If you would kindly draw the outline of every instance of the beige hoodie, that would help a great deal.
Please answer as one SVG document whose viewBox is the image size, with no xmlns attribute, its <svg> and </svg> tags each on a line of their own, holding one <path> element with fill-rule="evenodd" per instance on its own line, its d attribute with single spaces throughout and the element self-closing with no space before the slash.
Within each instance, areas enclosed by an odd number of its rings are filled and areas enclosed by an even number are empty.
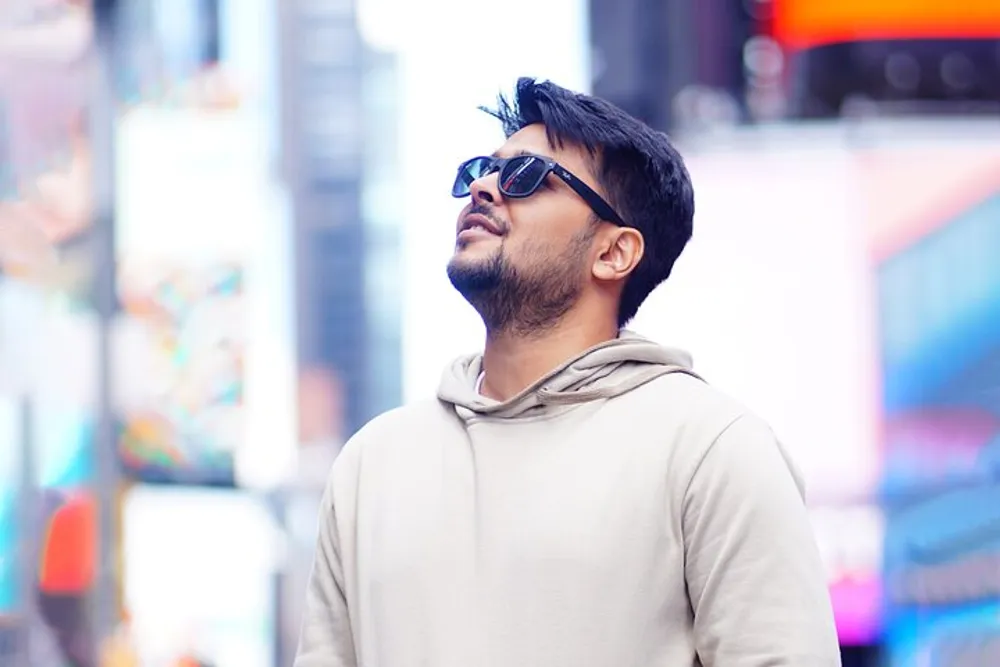
<svg viewBox="0 0 1000 667">
<path fill-rule="evenodd" d="M 461 358 L 444 374 L 437 401 L 410 405 L 377 417 L 349 441 L 333 467 L 321 510 L 320 533 L 295 667 L 834 667 L 840 664 L 830 602 L 795 471 L 767 426 L 692 374 L 688 357 L 624 331 L 620 338 L 594 348 L 542 378 L 514 398 L 500 403 L 475 392 L 482 357 Z"/>
</svg>

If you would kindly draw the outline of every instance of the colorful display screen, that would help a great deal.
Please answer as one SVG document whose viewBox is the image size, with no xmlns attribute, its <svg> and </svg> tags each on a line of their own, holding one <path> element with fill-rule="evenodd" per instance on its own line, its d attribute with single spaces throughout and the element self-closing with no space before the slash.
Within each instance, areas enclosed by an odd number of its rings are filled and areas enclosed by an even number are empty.
<svg viewBox="0 0 1000 667">
<path fill-rule="evenodd" d="M 882 384 L 884 465 L 881 490 L 885 515 L 885 638 L 891 665 L 934 665 L 995 664 L 1000 657 L 1000 578 L 1000 358 L 1000 169 L 1000 136 L 946 146 L 932 142 L 888 152 L 876 167 L 883 174 L 868 181 L 869 194 L 883 219 L 875 249 Z M 894 180 L 908 190 L 885 187 Z"/>
<path fill-rule="evenodd" d="M 158 399 L 137 404 L 126 412 L 118 449 L 125 469 L 131 476 L 149 481 L 232 485 L 234 481 L 234 454 L 244 436 L 243 409 L 244 334 L 247 324 L 242 314 L 243 278 L 240 266 L 217 264 L 202 267 L 173 263 L 153 264 L 125 261 L 120 276 L 123 311 L 143 329 L 147 358 L 140 381 L 145 383 L 144 394 Z"/>
</svg>

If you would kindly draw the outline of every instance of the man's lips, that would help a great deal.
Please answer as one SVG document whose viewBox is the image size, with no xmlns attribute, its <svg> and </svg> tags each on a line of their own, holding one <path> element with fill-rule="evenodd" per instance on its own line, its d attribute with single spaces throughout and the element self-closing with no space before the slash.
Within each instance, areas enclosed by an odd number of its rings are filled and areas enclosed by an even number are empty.
<svg viewBox="0 0 1000 667">
<path fill-rule="evenodd" d="M 477 213 L 473 213 L 466 216 L 463 220 L 459 230 L 460 237 L 464 234 L 468 235 L 473 232 L 480 231 L 493 235 L 498 236 L 502 233 L 498 227 L 490 219 L 483 215 Z"/>
</svg>

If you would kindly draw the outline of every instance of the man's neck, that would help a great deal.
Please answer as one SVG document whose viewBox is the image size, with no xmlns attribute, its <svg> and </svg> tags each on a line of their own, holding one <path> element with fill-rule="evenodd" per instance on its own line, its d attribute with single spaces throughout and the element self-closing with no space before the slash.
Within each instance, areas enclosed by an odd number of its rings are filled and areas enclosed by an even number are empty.
<svg viewBox="0 0 1000 667">
<path fill-rule="evenodd" d="M 593 322 L 572 322 L 566 321 L 536 337 L 495 335 L 488 332 L 483 357 L 483 370 L 485 374 L 481 392 L 486 396 L 502 401 L 513 397 L 555 368 L 592 347 L 617 337 L 618 330 L 614 323 L 603 327 L 594 326 Z"/>
</svg>

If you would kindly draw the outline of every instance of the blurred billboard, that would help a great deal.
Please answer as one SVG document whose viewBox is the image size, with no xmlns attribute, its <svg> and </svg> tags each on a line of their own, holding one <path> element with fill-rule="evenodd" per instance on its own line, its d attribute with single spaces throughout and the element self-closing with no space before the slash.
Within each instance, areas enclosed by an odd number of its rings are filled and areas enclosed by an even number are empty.
<svg viewBox="0 0 1000 667">
<path fill-rule="evenodd" d="M 57 666 L 83 664 L 94 642 L 88 609 L 94 587 L 97 552 L 96 506 L 91 487 L 94 479 L 94 432 L 97 397 L 97 326 L 93 297 L 93 273 L 92 112 L 90 90 L 94 68 L 94 25 L 89 2 L 68 0 L 41 4 L 34 2 L 4 3 L 0 10 L 0 370 L 0 609 L 5 635 L 0 641 L 0 664 L 14 661 Z"/>
<path fill-rule="evenodd" d="M 946 138 L 929 134 L 862 155 L 863 179 L 875 231 L 874 254 L 879 310 L 878 336 L 882 382 L 884 471 L 881 492 L 886 513 L 885 573 L 886 640 L 892 665 L 931 664 L 935 665 L 994 664 L 1000 656 L 1000 408 L 1000 130 L 982 128 Z"/>
<path fill-rule="evenodd" d="M 270 0 L 252 2 L 141 0 L 122 4 L 120 45 L 123 57 L 115 160 L 117 295 L 121 312 L 115 326 L 114 403 L 120 425 L 118 451 L 123 471 L 134 480 L 159 483 L 273 488 L 288 481 L 295 458 L 295 355 L 292 217 L 278 154 L 277 26 L 260 18 L 277 13 Z"/>
</svg>

